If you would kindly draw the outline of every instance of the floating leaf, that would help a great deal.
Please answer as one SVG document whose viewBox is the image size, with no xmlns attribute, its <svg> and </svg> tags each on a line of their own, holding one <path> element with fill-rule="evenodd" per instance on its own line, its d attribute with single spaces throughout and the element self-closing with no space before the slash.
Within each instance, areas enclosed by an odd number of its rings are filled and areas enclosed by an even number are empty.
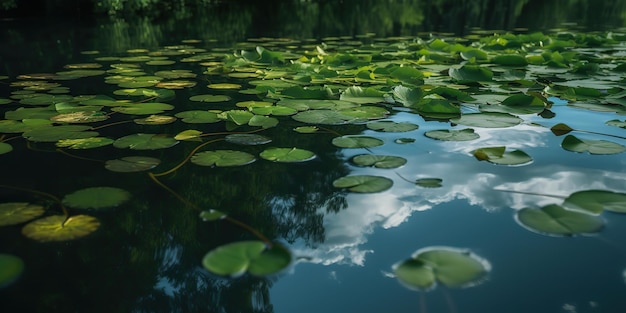
<svg viewBox="0 0 626 313">
<path fill-rule="evenodd" d="M 101 223 L 94 217 L 83 215 L 76 215 L 68 217 L 64 215 L 53 215 L 32 221 L 23 227 L 22 232 L 26 237 L 42 242 L 57 241 L 65 241 L 80 238 L 88 235 L 97 230 Z"/>
<path fill-rule="evenodd" d="M 130 199 L 131 195 L 129 192 L 119 188 L 111 187 L 91 187 L 76 191 L 63 197 L 63 204 L 73 208 L 82 209 L 95 209 L 97 210 L 107 208 L 116 207 Z"/>
<path fill-rule="evenodd" d="M 496 113 L 477 113 L 463 114 L 461 117 L 457 118 L 450 119 L 451 122 L 457 124 L 474 127 L 494 128 L 498 128 L 511 127 L 520 124 L 523 120 L 516 116 L 506 113 Z"/>
<path fill-rule="evenodd" d="M 94 131 L 86 131 L 92 128 L 88 126 L 74 125 L 60 125 L 62 126 L 44 127 L 40 127 L 25 132 L 21 135 L 31 141 L 40 142 L 55 142 L 66 139 L 81 139 L 99 136 L 99 133 Z"/>
<path fill-rule="evenodd" d="M 354 118 L 349 116 L 344 115 L 336 111 L 332 110 L 312 110 L 300 112 L 292 116 L 293 119 L 300 122 L 312 124 L 337 125 L 344 124 L 354 120 Z"/>
<path fill-rule="evenodd" d="M 190 101 L 203 102 L 215 103 L 216 102 L 222 102 L 229 101 L 231 98 L 229 96 L 223 95 L 212 95 L 207 94 L 203 95 L 199 95 L 193 96 L 189 98 Z"/>
<path fill-rule="evenodd" d="M 213 123 L 217 122 L 222 121 L 216 112 L 196 110 L 189 111 L 178 112 L 175 116 L 182 119 L 183 122 L 188 123 Z"/>
<path fill-rule="evenodd" d="M 317 156 L 312 152 L 307 150 L 295 148 L 270 148 L 265 150 L 260 153 L 260 157 L 266 160 L 277 162 L 289 162 L 287 163 L 296 162 L 303 162 L 311 160 Z"/>
<path fill-rule="evenodd" d="M 13 283 L 20 276 L 24 269 L 24 263 L 22 259 L 16 256 L 10 254 L 6 254 L 2 253 L 4 254 L 0 254 L 0 288 L 3 288 Z"/>
<path fill-rule="evenodd" d="M 241 87 L 241 85 L 232 83 L 217 83 L 215 84 L 211 84 L 207 86 L 208 88 L 215 89 L 240 89 Z"/>
<path fill-rule="evenodd" d="M 0 155 L 3 154 L 11 152 L 13 149 L 13 147 L 9 144 L 2 142 L 0 142 Z"/>
<path fill-rule="evenodd" d="M 274 127 L 279 123 L 278 119 L 271 117 L 260 115 L 255 115 L 249 120 L 248 125 L 253 126 L 258 126 L 264 128 L 269 128 Z"/>
<path fill-rule="evenodd" d="M 209 271 L 217 275 L 237 277 L 247 272 L 256 276 L 262 276 L 274 274 L 286 268 L 291 262 L 291 255 L 289 251 L 281 245 L 277 243 L 273 243 L 269 246 L 260 241 L 241 241 L 220 246 L 206 254 L 202 261 L 203 266 Z"/>
<path fill-rule="evenodd" d="M 299 133 L 314 133 L 319 131 L 319 128 L 315 126 L 302 126 L 294 128 L 294 132 L 295 131 Z"/>
<path fill-rule="evenodd" d="M 105 166 L 106 169 L 115 172 L 137 172 L 149 170 L 155 167 L 160 164 L 160 160 L 155 158 L 150 157 L 138 156 L 129 156 L 127 157 L 123 157 L 119 159 L 109 160 L 106 161 Z"/>
<path fill-rule="evenodd" d="M 60 114 L 55 116 L 50 117 L 50 120 L 54 122 L 65 123 L 89 123 L 103 121 L 109 118 L 109 116 L 103 112 L 97 111 L 81 111 L 77 112 Z"/>
<path fill-rule="evenodd" d="M 579 153 L 588 152 L 591 154 L 617 154 L 622 152 L 626 150 L 625 146 L 610 141 L 602 140 L 596 140 L 580 139 L 572 135 L 568 135 L 562 140 L 561 146 L 566 150 L 574 152 L 581 152 Z"/>
<path fill-rule="evenodd" d="M 368 175 L 354 175 L 352 176 L 345 176 L 337 179 L 333 182 L 333 186 L 337 188 L 347 188 L 349 191 L 361 193 L 374 193 L 383 191 L 389 189 L 393 185 L 393 181 L 390 179 L 385 177 Z"/>
<path fill-rule="evenodd" d="M 352 158 L 352 162 L 359 166 L 373 166 L 377 168 L 396 168 L 406 164 L 407 160 L 404 158 L 396 156 L 376 155 L 367 154 L 365 155 L 358 155 Z"/>
<path fill-rule="evenodd" d="M 134 119 L 134 122 L 141 125 L 162 125 L 171 123 L 177 120 L 176 119 L 176 118 L 171 116 L 157 115 L 150 115 L 149 117 L 138 119 Z"/>
<path fill-rule="evenodd" d="M 205 151 L 194 154 L 191 159 L 192 163 L 203 166 L 215 166 L 219 167 L 238 166 L 249 164 L 255 161 L 255 157 L 248 153 L 240 151 L 228 150 L 216 150 L 214 151 Z"/>
<path fill-rule="evenodd" d="M 220 211 L 211 209 L 212 210 L 205 210 L 200 213 L 199 217 L 204 221 L 213 221 L 220 220 L 226 218 L 227 214 L 224 213 Z"/>
<path fill-rule="evenodd" d="M 398 144 L 403 144 L 412 143 L 416 141 L 414 138 L 399 138 L 393 141 Z"/>
<path fill-rule="evenodd" d="M 566 198 L 563 204 L 566 208 L 592 214 L 599 214 L 604 210 L 620 213 L 626 213 L 626 193 L 620 193 L 604 190 L 585 190 L 573 193 Z"/>
<path fill-rule="evenodd" d="M 42 215 L 45 211 L 44 207 L 40 205 L 37 205 L 24 202 L 13 202 L 9 203 L 0 203 L 0 226 L 13 225 L 19 224 L 33 219 Z"/>
<path fill-rule="evenodd" d="M 498 55 L 492 58 L 491 62 L 495 64 L 507 66 L 526 66 L 528 63 L 526 59 L 523 55 L 515 54 L 504 54 L 502 55 Z"/>
<path fill-rule="evenodd" d="M 516 214 L 516 219 L 520 224 L 533 231 L 542 234 L 556 236 L 570 236 L 578 234 L 591 233 L 599 232 L 604 227 L 604 222 L 600 217 L 584 213 L 567 210 L 560 206 L 555 204 L 551 204 L 538 209 L 534 208 L 526 208 L 519 210 Z"/>
<path fill-rule="evenodd" d="M 461 287 L 470 286 L 479 282 L 490 270 L 490 266 L 487 261 L 467 250 L 447 247 L 429 247 L 417 251 L 408 259 L 400 262 L 393 265 L 392 268 L 398 280 L 409 288 L 420 290 L 434 288 L 438 282 L 447 287 Z"/>
<path fill-rule="evenodd" d="M 400 85 L 393 88 L 393 94 L 396 101 L 402 103 L 402 105 L 406 107 L 410 107 L 418 103 L 421 99 L 423 95 L 423 92 L 421 88 L 415 88 L 413 89 Z"/>
<path fill-rule="evenodd" d="M 260 145 L 270 143 L 272 140 L 269 138 L 261 135 L 253 134 L 230 134 L 225 137 L 225 140 L 232 143 L 244 145 Z"/>
<path fill-rule="evenodd" d="M 472 82 L 491 81 L 493 77 L 493 72 L 486 68 L 476 65 L 465 65 L 459 68 L 450 68 L 449 72 L 449 76 L 461 83 L 468 82 Z"/>
<path fill-rule="evenodd" d="M 341 95 L 339 100 L 348 101 L 361 104 L 374 103 L 384 102 L 385 98 L 384 97 L 385 93 L 377 90 L 373 88 L 364 88 L 357 86 L 347 88 Z"/>
<path fill-rule="evenodd" d="M 134 104 L 129 106 L 125 106 L 115 107 L 111 109 L 113 111 L 126 114 L 139 115 L 149 115 L 162 113 L 162 112 L 167 110 L 171 110 L 175 107 L 169 104 L 163 103 L 159 103 L 155 102 L 153 103 L 142 103 Z"/>
<path fill-rule="evenodd" d="M 109 145 L 115 141 L 113 139 L 102 137 L 88 137 L 90 138 L 74 139 L 65 139 L 59 140 L 56 144 L 57 148 L 58 147 L 73 149 L 89 149 L 96 148 Z"/>
<path fill-rule="evenodd" d="M 373 137 L 365 136 L 344 136 L 340 137 L 337 137 L 332 140 L 332 144 L 338 147 L 343 148 L 367 148 L 379 146 L 385 143 L 381 140 Z"/>
<path fill-rule="evenodd" d="M 114 147 L 119 148 L 129 148 L 135 150 L 151 150 L 168 148 L 176 145 L 179 141 L 173 138 L 162 135 L 152 134 L 146 134 L 140 133 L 122 137 L 116 140 L 113 144 Z"/>
<path fill-rule="evenodd" d="M 480 136 L 474 132 L 474 129 L 468 128 L 457 130 L 435 130 L 429 131 L 424 134 L 427 137 L 438 140 L 449 141 L 466 141 L 478 139 Z"/>
<path fill-rule="evenodd" d="M 626 119 L 625 121 L 621 121 L 616 119 L 605 122 L 607 125 L 612 126 L 618 127 L 626 129 Z"/>
<path fill-rule="evenodd" d="M 415 181 L 415 184 L 421 187 L 428 188 L 437 188 L 442 186 L 442 179 L 438 178 L 420 178 Z"/>
<path fill-rule="evenodd" d="M 382 121 L 377 121 L 375 122 L 370 122 L 366 124 L 367 128 L 378 131 L 387 132 L 406 132 L 414 130 L 419 128 L 419 126 L 415 124 L 407 122 Z"/>
<path fill-rule="evenodd" d="M 532 95 L 520 94 L 515 94 L 503 100 L 501 104 L 497 105 L 480 105 L 480 110 L 484 112 L 497 112 L 519 114 L 525 114 L 538 113 L 542 112 L 545 108 L 545 104 L 542 99 Z"/>
<path fill-rule="evenodd" d="M 567 125 L 562 123 L 559 123 L 550 128 L 553 134 L 557 136 L 560 136 L 568 133 L 570 132 L 574 130 Z"/>
<path fill-rule="evenodd" d="M 201 140 L 199 136 L 203 134 L 201 131 L 195 130 L 186 130 L 177 134 L 174 138 L 174 139 L 183 141 L 186 140 Z"/>
<path fill-rule="evenodd" d="M 476 158 L 481 161 L 487 161 L 491 163 L 503 165 L 521 165 L 529 163 L 533 160 L 529 155 L 524 152 L 520 150 L 516 150 L 508 152 L 505 152 L 506 147 L 502 146 L 498 147 L 487 147 L 478 149 L 472 152 Z"/>
<path fill-rule="evenodd" d="M 237 125 L 243 125 L 248 124 L 251 119 L 255 116 L 254 114 L 248 111 L 240 110 L 232 110 L 221 113 L 219 116 L 225 119 L 235 123 Z"/>
</svg>

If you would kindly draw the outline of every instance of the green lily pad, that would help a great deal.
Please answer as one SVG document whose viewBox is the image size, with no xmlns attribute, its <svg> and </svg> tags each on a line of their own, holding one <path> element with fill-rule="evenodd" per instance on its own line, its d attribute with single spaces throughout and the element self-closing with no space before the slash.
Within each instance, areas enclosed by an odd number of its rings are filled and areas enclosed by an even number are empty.
<svg viewBox="0 0 626 313">
<path fill-rule="evenodd" d="M 524 152 L 520 150 L 516 150 L 508 152 L 505 152 L 506 147 L 502 146 L 492 147 L 481 148 L 473 151 L 473 155 L 480 161 L 487 161 L 491 163 L 503 165 L 524 165 L 529 163 L 533 160 L 529 155 Z"/>
<path fill-rule="evenodd" d="M 187 140 L 192 141 L 201 141 L 200 137 L 203 133 L 201 131 L 195 130 L 186 130 L 181 132 L 174 136 L 174 139 L 177 140 L 183 141 Z"/>
<path fill-rule="evenodd" d="M 347 116 L 333 110 L 311 110 L 307 111 L 300 112 L 292 116 L 294 120 L 304 123 L 312 124 L 335 125 L 345 124 L 354 120 L 354 117 Z"/>
<path fill-rule="evenodd" d="M 449 76 L 461 83 L 472 82 L 478 82 L 491 81 L 493 77 L 493 72 L 487 68 L 476 65 L 465 65 L 458 68 L 449 68 Z"/>
<path fill-rule="evenodd" d="M 41 127 L 30 130 L 23 133 L 22 136 L 31 141 L 40 142 L 56 142 L 60 140 L 71 139 L 81 139 L 99 136 L 99 133 L 94 131 L 86 131 L 92 128 L 88 126 L 74 125 L 60 125 L 62 126 L 45 127 Z"/>
<path fill-rule="evenodd" d="M 232 143 L 244 145 L 261 145 L 269 143 L 273 140 L 265 136 L 254 134 L 230 134 L 225 137 L 225 140 Z"/>
<path fill-rule="evenodd" d="M 319 128 L 315 126 L 302 126 L 294 128 L 294 132 L 295 131 L 299 133 L 307 134 L 314 133 L 319 131 Z"/>
<path fill-rule="evenodd" d="M 295 109 L 289 107 L 278 105 L 271 105 L 273 106 L 255 107 L 251 108 L 252 113 L 259 115 L 264 115 L 285 116 L 293 115 L 299 112 Z"/>
<path fill-rule="evenodd" d="M 12 202 L 8 203 L 0 203 L 0 226 L 13 225 L 19 224 L 33 219 L 42 215 L 46 212 L 43 206 L 39 205 L 32 204 L 24 202 Z"/>
<path fill-rule="evenodd" d="M 566 150 L 574 152 L 581 152 L 579 153 L 588 152 L 591 154 L 617 154 L 622 152 L 626 150 L 625 146 L 610 141 L 602 140 L 596 140 L 580 139 L 572 135 L 568 135 L 562 140 L 561 146 Z"/>
<path fill-rule="evenodd" d="M 176 117 L 181 118 L 183 122 L 188 123 L 213 123 L 218 122 L 223 120 L 218 117 L 218 113 L 209 111 L 195 110 L 185 111 L 175 114 Z"/>
<path fill-rule="evenodd" d="M 503 100 L 501 104 L 497 105 L 492 105 L 486 104 L 480 105 L 480 110 L 483 112 L 496 112 L 518 114 L 526 114 L 539 113 L 543 111 L 545 107 L 544 103 L 541 99 L 537 97 L 532 95 L 520 94 L 515 94 Z"/>
<path fill-rule="evenodd" d="M 434 130 L 425 132 L 425 136 L 433 139 L 447 141 L 466 141 L 478 139 L 480 136 L 474 132 L 474 129 L 468 128 L 457 130 Z"/>
<path fill-rule="evenodd" d="M 149 170 L 155 167 L 160 164 L 160 160 L 155 158 L 150 157 L 138 156 L 130 156 L 126 157 L 123 157 L 119 159 L 109 160 L 105 161 L 105 169 L 115 172 L 139 172 Z"/>
<path fill-rule="evenodd" d="M 82 209 L 95 209 L 97 210 L 107 208 L 116 207 L 130 199 L 131 195 L 129 192 L 119 188 L 113 187 L 91 187 L 76 191 L 63 197 L 63 204 L 73 208 Z"/>
<path fill-rule="evenodd" d="M 172 123 L 178 119 L 175 117 L 163 115 L 151 115 L 145 118 L 134 119 L 133 121 L 137 124 L 144 125 L 162 125 Z"/>
<path fill-rule="evenodd" d="M 212 210 L 205 210 L 200 213 L 199 217 L 204 221 L 214 221 L 223 219 L 227 217 L 227 214 L 224 213 L 220 211 L 211 209 Z"/>
<path fill-rule="evenodd" d="M 252 126 L 256 126 L 264 128 L 269 128 L 274 127 L 279 123 L 278 119 L 271 117 L 260 115 L 255 115 L 249 120 L 248 125 Z"/>
<path fill-rule="evenodd" d="M 451 122 L 457 124 L 473 127 L 496 128 L 500 128 L 511 127 L 520 124 L 523 120 L 516 116 L 506 113 L 499 113 L 495 112 L 493 113 L 477 113 L 463 114 L 461 117 L 457 118 L 450 119 Z"/>
<path fill-rule="evenodd" d="M 338 147 L 343 148 L 369 148 L 379 146 L 385 143 L 381 140 L 373 137 L 365 136 L 343 136 L 341 137 L 337 137 L 332 140 L 332 144 Z"/>
<path fill-rule="evenodd" d="M 296 162 L 302 162 L 309 161 L 315 158 L 317 156 L 312 152 L 307 150 L 295 148 L 268 148 L 260 153 L 260 157 L 266 160 L 277 162 L 285 162 L 289 163 Z"/>
<path fill-rule="evenodd" d="M 600 217 L 584 213 L 567 210 L 560 206 L 555 204 L 551 204 L 538 209 L 534 208 L 526 208 L 519 210 L 516 214 L 516 220 L 522 225 L 532 231 L 542 234 L 554 236 L 570 236 L 580 234 L 599 232 L 604 227 L 604 222 Z"/>
<path fill-rule="evenodd" d="M 446 247 L 429 247 L 417 251 L 408 259 L 397 263 L 392 266 L 394 273 L 399 281 L 404 285 L 411 289 L 426 290 L 434 288 L 438 282 L 447 287 L 464 287 L 471 286 L 478 283 L 487 275 L 490 270 L 490 266 L 488 262 L 468 250 Z"/>
<path fill-rule="evenodd" d="M 135 150 L 151 150 L 168 148 L 176 145 L 179 141 L 173 138 L 162 135 L 152 134 L 146 134 L 140 133 L 122 137 L 114 141 L 113 146 L 117 148 L 129 148 Z"/>
<path fill-rule="evenodd" d="M 110 145 L 115 141 L 109 138 L 103 137 L 88 137 L 90 138 L 74 139 L 65 139 L 59 140 L 56 144 L 57 147 L 73 149 L 90 149 Z"/>
<path fill-rule="evenodd" d="M 390 112 L 386 109 L 381 107 L 371 106 L 361 106 L 357 107 L 340 110 L 337 112 L 345 116 L 360 120 L 385 118 Z"/>
<path fill-rule="evenodd" d="M 205 255 L 202 261 L 203 266 L 210 272 L 218 275 L 235 277 L 240 276 L 247 272 L 256 276 L 264 276 L 274 274 L 286 268 L 291 262 L 292 257 L 289 251 L 281 245 L 277 243 L 272 243 L 269 247 L 266 243 L 259 241 L 242 241 L 219 246 Z"/>
<path fill-rule="evenodd" d="M 626 213 L 626 193 L 620 193 L 604 190 L 585 190 L 573 193 L 566 198 L 563 204 L 566 208 L 592 214 L 599 214 L 604 210 L 620 213 Z"/>
<path fill-rule="evenodd" d="M 153 103 L 142 103 L 134 104 L 127 106 L 114 107 L 110 110 L 117 112 L 125 114 L 138 115 L 147 115 L 158 114 L 168 110 L 173 110 L 174 106 L 169 104 L 163 103 L 159 103 L 155 102 Z"/>
<path fill-rule="evenodd" d="M 413 138 L 399 138 L 393 141 L 398 144 L 404 144 L 413 143 L 417 140 Z"/>
<path fill-rule="evenodd" d="M 623 121 L 616 119 L 605 122 L 607 125 L 612 126 L 618 127 L 626 129 L 626 120 Z"/>
<path fill-rule="evenodd" d="M 100 223 L 97 218 L 86 215 L 76 215 L 68 217 L 64 215 L 54 215 L 35 220 L 25 225 L 22 229 L 22 234 L 29 238 L 42 242 L 59 241 L 65 241 L 80 238 L 88 235 L 99 229 Z"/>
<path fill-rule="evenodd" d="M 393 88 L 393 93 L 394 99 L 398 102 L 402 103 L 402 105 L 406 107 L 410 107 L 417 104 L 421 100 L 423 96 L 423 92 L 421 88 L 413 88 L 413 89 L 400 85 Z"/>
<path fill-rule="evenodd" d="M 8 254 L 0 254 L 0 288 L 6 287 L 14 282 L 20 276 L 24 269 L 24 263 L 22 259 L 14 255 Z"/>
<path fill-rule="evenodd" d="M 349 191 L 361 193 L 374 193 L 384 191 L 392 187 L 393 183 L 391 179 L 385 177 L 369 175 L 355 175 L 351 176 L 345 176 L 337 179 L 333 182 L 333 186 L 337 188 L 347 188 Z"/>
<path fill-rule="evenodd" d="M 207 94 L 203 95 L 199 95 L 193 96 L 189 98 L 190 101 L 203 102 L 213 103 L 218 102 L 222 102 L 229 101 L 231 98 L 229 96 L 223 95 L 212 95 Z"/>
<path fill-rule="evenodd" d="M 245 125 L 249 123 L 251 119 L 255 116 L 254 114 L 248 111 L 242 110 L 228 110 L 230 111 L 223 112 L 217 115 L 219 117 L 225 120 L 230 121 L 236 124 L 237 125 Z"/>
<path fill-rule="evenodd" d="M 414 130 L 419 128 L 419 126 L 415 124 L 407 122 L 382 121 L 377 121 L 375 122 L 370 122 L 366 124 L 367 128 L 378 131 L 387 132 L 406 132 Z"/>
<path fill-rule="evenodd" d="M 0 142 L 0 155 L 3 154 L 5 154 L 11 152 L 13 149 L 13 147 L 9 144 L 2 142 Z"/>
<path fill-rule="evenodd" d="M 492 58 L 491 62 L 495 64 L 507 66 L 526 66 L 528 63 L 526 59 L 523 55 L 515 54 L 504 54 L 502 55 L 498 55 Z"/>
<path fill-rule="evenodd" d="M 226 89 L 240 89 L 241 87 L 241 85 L 232 83 L 218 83 L 214 84 L 210 84 L 206 87 L 213 89 L 225 90 Z"/>
<path fill-rule="evenodd" d="M 340 96 L 340 100 L 352 102 L 360 104 L 367 104 L 385 102 L 385 98 L 384 97 L 385 93 L 370 87 L 368 88 L 364 88 L 357 86 L 353 86 L 346 89 Z"/>
<path fill-rule="evenodd" d="M 246 165 L 251 163 L 255 161 L 255 157 L 248 153 L 240 151 L 228 150 L 217 150 L 213 151 L 205 151 L 194 154 L 191 159 L 192 163 L 203 166 L 215 166 L 219 167 L 238 166 Z"/>
<path fill-rule="evenodd" d="M 353 163 L 359 166 L 373 166 L 377 168 L 396 168 L 406 164 L 407 160 L 404 158 L 396 156 L 378 155 L 364 154 L 366 155 L 358 155 L 352 158 Z"/>
<path fill-rule="evenodd" d="M 420 178 L 415 181 L 415 184 L 421 187 L 428 188 L 435 188 L 442 187 L 442 179 L 438 178 Z"/>
</svg>

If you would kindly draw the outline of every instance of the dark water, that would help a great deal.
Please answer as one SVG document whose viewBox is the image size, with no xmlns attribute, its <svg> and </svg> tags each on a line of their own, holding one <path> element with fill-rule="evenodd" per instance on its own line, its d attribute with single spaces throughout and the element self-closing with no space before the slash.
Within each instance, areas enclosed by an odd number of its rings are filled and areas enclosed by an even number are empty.
<svg viewBox="0 0 626 313">
<path fill-rule="evenodd" d="M 559 149 L 560 140 L 546 130 L 523 125 L 495 133 L 483 129 L 481 141 L 464 146 L 420 139 L 424 132 L 444 126 L 407 112 L 396 112 L 392 120 L 418 123 L 420 129 L 401 136 L 419 138 L 419 145 L 386 145 L 376 153 L 405 156 L 409 163 L 399 171 L 403 176 L 438 177 L 444 180 L 444 188 L 419 189 L 390 173 L 395 188 L 382 193 L 370 195 L 347 194 L 332 187 L 333 179 L 350 174 L 367 174 L 376 171 L 348 165 L 345 160 L 364 151 L 341 150 L 329 143 L 335 135 L 293 136 L 292 128 L 300 124 L 284 119 L 279 127 L 264 132 L 276 146 L 296 146 L 314 151 L 319 158 L 311 162 L 288 165 L 258 161 L 242 168 L 201 168 L 188 164 L 163 181 L 185 198 L 203 208 L 225 210 L 270 237 L 286 243 L 300 260 L 279 277 L 224 279 L 209 274 L 199 263 L 206 252 L 221 244 L 254 238 L 231 223 L 202 223 L 198 215 L 141 173 L 123 174 L 106 171 L 100 162 L 128 154 L 112 147 L 80 153 L 80 160 L 55 152 L 52 144 L 14 141 L 14 152 L 0 156 L 0 184 L 43 191 L 59 197 L 90 186 L 113 186 L 132 191 L 132 200 L 113 210 L 96 213 L 102 224 L 100 231 L 80 240 L 57 243 L 38 243 L 19 234 L 21 225 L 0 227 L 0 253 L 18 254 L 27 266 L 17 283 L 0 290 L 0 312 L 462 312 L 567 312 L 626 313 L 626 217 L 616 214 L 607 216 L 607 227 L 600 235 L 563 238 L 543 236 L 524 229 L 512 218 L 516 209 L 550 203 L 551 199 L 522 196 L 492 191 L 495 187 L 563 195 L 586 189 L 626 190 L 626 162 L 623 155 L 594 156 L 574 154 Z M 6 20 L 0 22 L 0 73 L 13 81 L 18 74 L 58 72 L 67 64 L 90 62 L 94 57 L 80 53 L 90 49 L 117 56 L 135 48 L 155 49 L 190 39 L 203 40 L 196 46 L 208 49 L 228 48 L 254 37 L 283 37 L 318 42 L 329 36 L 356 36 L 374 32 L 376 37 L 428 35 L 431 30 L 466 35 L 472 28 L 513 30 L 520 28 L 545 31 L 557 27 L 596 29 L 624 27 L 624 1 L 461 1 L 453 6 L 435 3 L 427 7 L 423 1 L 285 1 L 262 5 L 223 5 L 192 17 L 188 13 L 165 20 L 130 18 L 113 20 L 67 19 Z M 493 268 L 486 282 L 469 289 L 437 289 L 424 294 L 409 290 L 390 277 L 391 266 L 423 246 L 465 247 L 487 259 Z M 513 141 L 536 159 L 527 169 L 494 166 L 467 156 L 477 146 Z M 553 109 L 559 119 L 579 128 L 623 136 L 623 129 L 603 125 L 606 120 L 621 118 L 615 114 L 574 109 L 561 105 Z M 142 153 L 163 160 L 157 171 L 172 168 L 198 144 L 182 141 L 174 151 L 159 150 Z M 0 202 L 43 202 L 55 213 L 60 209 L 47 196 L 0 187 Z M 109 94 L 117 88 L 102 83 L 102 77 L 64 83 L 74 94 Z M 169 126 L 140 126 L 107 129 L 106 134 L 114 139 L 135 132 L 160 132 L 173 134 L 191 127 L 180 123 Z M 178 92 L 172 103 L 180 110 L 190 109 L 189 95 L 206 93 L 205 82 Z M 335 127 L 342 134 L 374 134 L 361 125 Z M 0 97 L 8 97 L 13 89 L 0 83 Z M 234 149 L 233 144 L 221 142 L 210 146 L 215 149 Z M 390 143 L 399 135 L 375 133 Z M 239 102 L 253 97 L 226 92 Z M 203 132 L 222 131 L 221 126 L 203 126 Z M 247 151 L 256 155 L 264 148 L 248 147 Z M 186 65 L 201 74 L 203 67 Z M 14 108 L 0 106 L 3 113 Z"/>
</svg>

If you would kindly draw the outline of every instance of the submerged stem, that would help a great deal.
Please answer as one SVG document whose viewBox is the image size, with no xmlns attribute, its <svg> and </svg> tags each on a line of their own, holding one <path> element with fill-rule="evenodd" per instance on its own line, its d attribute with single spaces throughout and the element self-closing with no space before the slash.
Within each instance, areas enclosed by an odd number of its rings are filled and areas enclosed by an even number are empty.
<svg viewBox="0 0 626 313">
<path fill-rule="evenodd" d="M 494 190 L 499 191 L 513 193 L 523 194 L 539 196 L 551 197 L 553 198 L 566 199 L 567 197 L 556 195 L 545 194 L 530 192 L 518 191 L 512 190 L 498 189 L 494 188 Z"/>
<path fill-rule="evenodd" d="M 92 161 L 96 162 L 105 163 L 105 161 L 94 159 L 74 155 L 62 149 L 56 149 L 57 152 L 61 153 L 70 157 L 83 160 Z"/>
<path fill-rule="evenodd" d="M 41 195 L 49 198 L 58 203 L 62 210 L 64 215 L 66 216 L 66 221 L 69 216 L 69 213 L 67 209 L 62 202 L 62 200 L 56 196 L 52 194 L 36 190 L 25 188 L 12 186 L 4 185 L 0 185 L 0 188 L 3 188 L 16 190 Z M 63 225 L 65 222 L 64 220 Z"/>
<path fill-rule="evenodd" d="M 184 160 L 170 170 L 160 173 L 155 174 L 149 173 L 152 176 L 158 177 L 159 176 L 164 176 L 174 172 L 184 165 L 199 149 L 206 145 L 219 141 L 223 140 L 225 139 L 221 138 L 219 139 L 211 140 L 201 144 L 192 150 Z"/>
<path fill-rule="evenodd" d="M 131 122 L 134 122 L 131 120 L 126 120 L 124 121 L 120 121 L 103 125 L 95 127 L 92 127 L 91 130 L 96 130 L 107 127 L 112 126 L 123 124 Z"/>
</svg>

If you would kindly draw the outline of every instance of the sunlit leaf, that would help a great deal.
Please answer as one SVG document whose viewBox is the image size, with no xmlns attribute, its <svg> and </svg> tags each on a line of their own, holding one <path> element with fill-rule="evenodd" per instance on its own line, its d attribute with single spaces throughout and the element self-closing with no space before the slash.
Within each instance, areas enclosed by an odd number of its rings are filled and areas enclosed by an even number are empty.
<svg viewBox="0 0 626 313">
<path fill-rule="evenodd" d="M 105 146 L 112 144 L 114 140 L 109 138 L 103 137 L 88 137 L 90 138 L 74 139 L 65 139 L 59 140 L 56 144 L 57 148 L 58 147 L 73 149 L 90 149 Z"/>
<path fill-rule="evenodd" d="M 27 237 L 41 242 L 58 241 L 65 241 L 80 238 L 89 235 L 98 229 L 101 223 L 94 217 L 83 215 L 76 215 L 68 217 L 64 215 L 54 215 L 35 220 L 25 225 L 22 229 L 22 233 Z"/>
<path fill-rule="evenodd" d="M 385 93 L 377 90 L 373 88 L 363 88 L 358 86 L 354 86 L 346 89 L 340 96 L 340 100 L 348 101 L 361 104 L 374 103 L 384 102 L 385 98 L 384 97 Z"/>
<path fill-rule="evenodd" d="M 12 202 L 8 203 L 0 203 L 0 226 L 13 225 L 22 223 L 33 219 L 42 215 L 45 211 L 44 206 L 23 202 Z"/>
</svg>

